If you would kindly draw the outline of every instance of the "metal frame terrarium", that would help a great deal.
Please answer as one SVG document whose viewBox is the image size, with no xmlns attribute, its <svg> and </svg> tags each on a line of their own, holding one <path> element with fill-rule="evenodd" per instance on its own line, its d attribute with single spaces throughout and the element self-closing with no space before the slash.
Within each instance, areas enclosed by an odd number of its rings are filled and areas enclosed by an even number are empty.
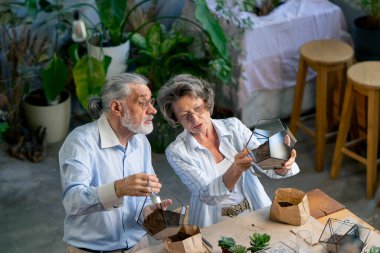
<svg viewBox="0 0 380 253">
<path fill-rule="evenodd" d="M 140 210 L 139 215 L 137 218 L 137 223 L 145 229 L 149 235 L 158 240 L 164 239 L 174 235 L 178 233 L 184 222 L 185 214 L 186 216 L 187 207 L 174 197 L 170 197 L 171 204 L 168 207 L 163 204 L 166 201 L 164 200 L 158 203 L 154 201 L 150 198 L 146 197 Z"/>
<path fill-rule="evenodd" d="M 345 220 L 343 221 L 329 218 L 327 222 L 319 239 L 319 242 L 325 247 L 328 252 L 335 253 L 340 253 L 361 252 L 365 245 L 371 230 L 365 227 Z"/>
<path fill-rule="evenodd" d="M 291 151 L 297 141 L 287 126 L 279 119 L 264 119 L 258 121 L 246 145 L 245 146 L 248 150 L 250 156 L 254 158 L 256 164 L 263 169 L 267 169 L 277 167 L 281 167 L 283 162 L 287 161 L 290 157 Z M 260 144 L 261 145 L 257 146 L 257 142 L 254 142 L 255 138 L 253 138 L 254 135 Z"/>
</svg>

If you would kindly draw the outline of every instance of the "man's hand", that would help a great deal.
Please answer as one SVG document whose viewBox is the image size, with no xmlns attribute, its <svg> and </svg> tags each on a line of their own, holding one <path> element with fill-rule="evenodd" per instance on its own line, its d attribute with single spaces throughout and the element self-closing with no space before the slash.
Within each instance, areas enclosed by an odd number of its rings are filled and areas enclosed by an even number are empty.
<svg viewBox="0 0 380 253">
<path fill-rule="evenodd" d="M 160 191 L 161 185 L 156 175 L 152 174 L 137 173 L 124 178 L 119 180 L 116 180 L 114 184 L 116 194 L 118 197 L 127 196 L 148 196 L 151 194 L 151 188 L 156 194 Z M 150 182 L 150 188 L 148 184 L 148 179 Z"/>
</svg>

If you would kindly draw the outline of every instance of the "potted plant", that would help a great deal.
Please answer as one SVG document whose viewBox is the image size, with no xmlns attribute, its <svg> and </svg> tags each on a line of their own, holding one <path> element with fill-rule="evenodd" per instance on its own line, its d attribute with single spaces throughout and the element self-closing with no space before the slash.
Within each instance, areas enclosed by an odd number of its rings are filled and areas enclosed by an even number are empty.
<svg viewBox="0 0 380 253">
<path fill-rule="evenodd" d="M 231 253 L 230 248 L 236 245 L 236 244 L 235 240 L 231 237 L 228 237 L 222 236 L 220 240 L 218 240 L 218 246 L 222 249 L 222 253 Z"/>
<path fill-rule="evenodd" d="M 4 92 L 9 103 L 8 122 L 10 126 L 5 138 L 10 145 L 10 154 L 16 157 L 36 162 L 43 159 L 44 147 L 45 142 L 55 142 L 63 138 L 67 132 L 70 118 L 70 94 L 64 90 L 68 80 L 68 71 L 66 62 L 58 54 L 57 38 L 53 40 L 47 33 L 47 26 L 41 26 L 33 22 L 43 9 L 36 5 L 28 5 L 28 1 L 16 3 L 5 3 L 3 11 L 9 13 L 8 18 L 2 20 L 3 24 L 1 32 L 2 45 L 5 53 L 8 68 L 4 68 L 4 76 L 9 81 L 4 83 Z M 47 116 L 47 109 L 53 109 L 53 116 L 48 116 L 47 122 L 35 121 Z M 36 108 L 44 110 L 40 113 L 30 112 Z M 62 106 L 59 102 L 65 102 L 62 109 L 55 108 Z M 27 18 L 20 15 L 26 13 Z M 64 115 L 59 113 L 64 111 Z M 57 124 L 49 127 L 53 123 Z"/>
<path fill-rule="evenodd" d="M 231 253 L 246 253 L 247 251 L 246 247 L 237 244 L 237 245 L 232 246 L 229 250 Z"/>
<path fill-rule="evenodd" d="M 153 96 L 156 96 L 160 87 L 175 74 L 184 73 L 189 73 L 218 84 L 220 86 L 227 85 L 231 82 L 230 60 L 227 45 L 227 41 L 221 28 L 208 9 L 204 1 L 195 1 L 196 11 L 196 16 L 200 23 L 181 17 L 159 17 L 143 23 L 140 27 L 150 24 L 145 36 L 139 33 L 134 33 L 131 37 L 132 50 L 128 64 L 133 71 L 148 77 Z M 159 113 L 155 122 L 154 132 L 149 137 L 153 151 L 159 153 L 163 152 L 167 145 L 173 141 L 178 132 L 173 130 L 165 121 Z M 163 18 L 172 18 L 176 19 L 176 28 L 168 31 L 156 21 Z M 191 34 L 189 31 L 189 26 L 196 28 Z M 201 38 L 201 41 L 195 41 L 194 37 Z"/>
<path fill-rule="evenodd" d="M 359 0 L 359 4 L 367 14 L 359 17 L 354 20 L 353 33 L 353 37 L 355 45 L 355 54 L 358 61 L 369 60 L 380 60 L 380 49 L 378 45 L 380 44 L 380 2 L 377 0 Z"/>
<path fill-rule="evenodd" d="M 269 244 L 270 238 L 270 236 L 269 235 L 264 233 L 264 234 L 254 232 L 253 235 L 249 237 L 250 239 L 250 243 L 251 247 L 247 248 L 253 253 L 258 251 L 267 249 Z"/>
</svg>

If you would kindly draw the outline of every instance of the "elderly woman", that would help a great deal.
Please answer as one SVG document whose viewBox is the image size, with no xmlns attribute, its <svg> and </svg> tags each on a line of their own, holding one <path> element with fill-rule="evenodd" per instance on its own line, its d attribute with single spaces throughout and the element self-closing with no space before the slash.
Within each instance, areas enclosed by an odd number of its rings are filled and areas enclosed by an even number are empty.
<svg viewBox="0 0 380 253">
<path fill-rule="evenodd" d="M 216 223 L 228 216 L 235 216 L 250 210 L 255 210 L 270 205 L 271 201 L 259 180 L 249 169 L 252 165 L 253 159 L 247 156 L 248 152 L 244 148 L 252 133 L 238 118 L 218 119 L 211 119 L 214 103 L 214 92 L 204 81 L 190 75 L 182 74 L 174 77 L 170 80 L 159 90 L 157 99 L 161 112 L 170 125 L 175 126 L 180 125 L 185 129 L 166 150 L 167 159 L 174 170 L 191 193 L 189 219 L 189 223 L 203 227 Z M 300 171 L 295 161 L 296 151 L 292 150 L 289 160 L 284 163 L 282 167 L 275 170 L 261 170 L 272 178 L 281 178 L 293 175 Z"/>
</svg>

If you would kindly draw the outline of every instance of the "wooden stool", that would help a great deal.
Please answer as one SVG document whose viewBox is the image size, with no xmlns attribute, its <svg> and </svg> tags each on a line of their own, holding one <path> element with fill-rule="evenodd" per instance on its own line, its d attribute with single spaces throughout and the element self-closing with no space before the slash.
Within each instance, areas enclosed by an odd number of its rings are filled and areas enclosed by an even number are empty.
<svg viewBox="0 0 380 253">
<path fill-rule="evenodd" d="M 316 171 L 322 171 L 324 167 L 324 163 L 325 141 L 328 121 L 327 116 L 328 79 L 328 73 L 336 74 L 337 80 L 337 87 L 339 90 L 343 89 L 343 80 L 347 68 L 352 65 L 353 53 L 352 48 L 347 44 L 341 41 L 333 40 L 316 40 L 304 44 L 300 49 L 300 57 L 298 73 L 290 124 L 290 129 L 295 135 L 297 127 L 309 135 L 316 139 Z M 316 115 L 316 126 L 314 130 L 303 124 L 301 120 L 301 108 L 308 66 L 317 71 L 317 76 Z M 339 114 L 338 109 L 334 114 Z"/>
<path fill-rule="evenodd" d="M 348 80 L 345 94 L 344 101 L 338 133 L 337 139 L 334 152 L 332 167 L 330 174 L 331 178 L 334 179 L 338 176 L 340 169 L 342 157 L 343 154 L 348 156 L 367 166 L 367 197 L 370 198 L 373 196 L 376 186 L 377 178 L 377 164 L 380 160 L 377 159 L 379 130 L 379 122 L 380 92 L 380 61 L 370 61 L 366 62 L 357 63 L 350 67 L 347 73 Z M 346 143 L 346 141 L 350 125 L 354 101 L 353 91 L 356 91 L 368 98 L 367 107 L 368 105 L 367 120 L 367 157 L 364 157 L 348 149 L 350 147 L 365 139 L 366 138 L 360 138 Z"/>
</svg>

